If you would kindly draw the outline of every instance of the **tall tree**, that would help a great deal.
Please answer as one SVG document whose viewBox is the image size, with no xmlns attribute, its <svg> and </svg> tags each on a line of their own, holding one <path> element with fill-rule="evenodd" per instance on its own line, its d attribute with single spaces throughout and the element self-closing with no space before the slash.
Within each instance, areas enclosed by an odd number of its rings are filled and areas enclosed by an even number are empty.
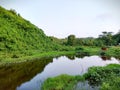
<svg viewBox="0 0 120 90">
<path fill-rule="evenodd" d="M 117 34 L 113 35 L 113 38 L 115 45 L 120 45 L 120 29 Z"/>
<path fill-rule="evenodd" d="M 71 46 L 74 46 L 75 45 L 75 41 L 76 41 L 75 35 L 69 35 L 68 37 L 67 44 Z"/>
<path fill-rule="evenodd" d="M 113 43 L 113 38 L 112 40 L 113 36 L 112 33 L 114 32 L 108 32 L 104 31 L 103 33 L 102 31 L 102 35 L 99 35 L 99 39 L 103 42 L 104 45 L 112 45 Z"/>
</svg>

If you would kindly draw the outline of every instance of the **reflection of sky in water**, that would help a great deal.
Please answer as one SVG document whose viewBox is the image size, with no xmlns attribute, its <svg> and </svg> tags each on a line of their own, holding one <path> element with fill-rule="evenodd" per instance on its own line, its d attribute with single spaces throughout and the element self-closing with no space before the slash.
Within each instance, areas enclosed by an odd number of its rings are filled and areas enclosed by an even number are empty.
<svg viewBox="0 0 120 90">
<path fill-rule="evenodd" d="M 114 58 L 110 58 L 112 59 L 110 60 L 103 61 L 100 57 L 96 56 L 93 56 L 81 58 L 76 58 L 73 60 L 71 60 L 64 56 L 63 56 L 59 58 L 58 59 L 54 58 L 52 63 L 50 63 L 44 68 L 43 72 L 42 72 L 38 74 L 33 78 L 29 81 L 22 84 L 21 86 L 17 87 L 17 90 L 40 90 L 40 87 L 42 83 L 45 79 L 49 77 L 53 77 L 61 74 L 78 75 L 81 75 L 86 72 L 89 67 L 94 66 L 103 66 L 107 64 L 114 63 L 119 63 L 119 61 Z"/>
</svg>

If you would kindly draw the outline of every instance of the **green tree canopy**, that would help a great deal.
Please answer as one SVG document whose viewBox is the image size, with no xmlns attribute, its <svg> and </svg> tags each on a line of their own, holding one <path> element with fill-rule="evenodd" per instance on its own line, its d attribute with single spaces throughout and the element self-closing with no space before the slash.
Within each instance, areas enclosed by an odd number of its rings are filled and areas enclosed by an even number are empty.
<svg viewBox="0 0 120 90">
<path fill-rule="evenodd" d="M 75 35 L 69 35 L 68 37 L 67 44 L 71 46 L 74 46 L 75 44 L 75 39 L 76 41 Z"/>
</svg>

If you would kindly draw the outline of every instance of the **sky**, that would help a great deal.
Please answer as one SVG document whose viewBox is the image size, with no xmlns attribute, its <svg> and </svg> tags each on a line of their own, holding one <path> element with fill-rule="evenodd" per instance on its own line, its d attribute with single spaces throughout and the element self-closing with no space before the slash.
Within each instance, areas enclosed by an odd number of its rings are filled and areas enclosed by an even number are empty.
<svg viewBox="0 0 120 90">
<path fill-rule="evenodd" d="M 1 6 L 7 9 L 15 9 L 17 13 L 18 13 L 24 18 L 28 20 L 43 30 L 45 34 L 49 36 L 53 36 L 59 38 L 64 38 L 70 35 L 70 34 L 74 34 L 77 37 L 97 37 L 104 31 L 117 33 L 120 29 L 120 0 L 0 0 L 0 6 Z"/>
</svg>

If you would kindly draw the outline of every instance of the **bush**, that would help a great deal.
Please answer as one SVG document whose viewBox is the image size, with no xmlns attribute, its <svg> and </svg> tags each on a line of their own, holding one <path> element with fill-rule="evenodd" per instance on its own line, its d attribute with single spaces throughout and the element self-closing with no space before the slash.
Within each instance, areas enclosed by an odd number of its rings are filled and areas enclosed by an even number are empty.
<svg viewBox="0 0 120 90">
<path fill-rule="evenodd" d="M 103 82 L 100 88 L 102 90 L 120 90 L 120 77 L 113 76 L 115 77 L 112 78 L 108 81 Z"/>
<path fill-rule="evenodd" d="M 116 76 L 120 76 L 120 65 L 112 64 L 110 65 L 109 65 L 105 67 L 92 67 L 88 69 L 88 73 L 84 74 L 85 79 L 88 80 L 91 85 L 99 85 L 106 81 L 111 80 L 111 78 Z"/>
<path fill-rule="evenodd" d="M 49 78 L 45 81 L 43 85 L 42 90 L 73 90 L 74 86 L 78 81 L 82 80 L 83 82 L 84 78 L 85 77 L 77 76 L 63 75 L 61 75 L 53 78 Z"/>
</svg>

